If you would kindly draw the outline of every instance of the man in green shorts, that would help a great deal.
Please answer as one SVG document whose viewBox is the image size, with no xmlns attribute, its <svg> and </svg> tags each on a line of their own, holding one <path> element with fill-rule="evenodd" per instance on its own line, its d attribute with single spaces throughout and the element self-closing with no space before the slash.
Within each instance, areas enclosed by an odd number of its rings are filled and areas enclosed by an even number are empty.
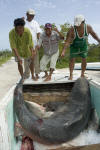
<svg viewBox="0 0 100 150">
<path fill-rule="evenodd" d="M 26 74 L 27 72 L 27 68 L 30 67 L 31 72 L 32 76 L 32 79 L 35 80 L 37 79 L 34 76 L 33 60 L 35 55 L 35 50 L 33 49 L 33 45 L 32 36 L 29 30 L 30 29 L 24 28 L 25 22 L 22 18 L 19 18 L 14 20 L 14 24 L 15 28 L 12 29 L 9 33 L 9 39 L 11 48 L 15 56 L 15 60 L 18 64 L 18 69 L 21 76 L 23 76 L 23 72 L 22 59 L 24 59 L 24 66 L 26 66 L 25 69 Z"/>
<path fill-rule="evenodd" d="M 70 28 L 70 29 L 67 35 L 63 50 L 62 51 L 61 56 L 63 57 L 65 55 L 66 49 L 67 48 L 70 46 L 70 64 L 69 62 L 70 75 L 69 80 L 72 80 L 73 78 L 73 71 L 75 62 L 75 58 L 77 57 L 81 57 L 82 58 L 82 62 L 81 67 L 82 68 L 81 77 L 84 77 L 84 73 L 86 69 L 86 59 L 88 52 L 88 36 L 89 34 L 96 40 L 100 43 L 100 39 L 97 35 L 93 30 L 91 26 L 86 24 L 85 23 L 85 19 L 83 15 L 77 15 L 74 19 L 74 26 Z"/>
</svg>

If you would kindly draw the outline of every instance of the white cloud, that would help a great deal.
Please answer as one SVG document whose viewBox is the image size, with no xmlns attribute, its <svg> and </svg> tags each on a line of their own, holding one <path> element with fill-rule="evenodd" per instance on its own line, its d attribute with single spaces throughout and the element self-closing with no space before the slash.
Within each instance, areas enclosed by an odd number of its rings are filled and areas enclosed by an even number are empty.
<svg viewBox="0 0 100 150">
<path fill-rule="evenodd" d="M 90 6 L 91 5 L 99 5 L 100 4 L 100 0 L 88 0 L 87 2 L 86 0 L 86 5 Z"/>
<path fill-rule="evenodd" d="M 80 0 L 71 0 L 71 1 L 76 3 L 76 2 Z"/>
<path fill-rule="evenodd" d="M 85 7 L 88 8 L 89 6 L 89 4 L 85 4 L 84 8 Z"/>
<path fill-rule="evenodd" d="M 44 0 L 37 0 L 35 4 L 34 5 L 36 9 L 47 8 L 52 8 L 52 9 L 56 8 L 56 5 L 51 2 L 52 1 Z"/>
<path fill-rule="evenodd" d="M 100 5 L 100 1 L 95 1 L 96 6 L 97 5 Z"/>
</svg>

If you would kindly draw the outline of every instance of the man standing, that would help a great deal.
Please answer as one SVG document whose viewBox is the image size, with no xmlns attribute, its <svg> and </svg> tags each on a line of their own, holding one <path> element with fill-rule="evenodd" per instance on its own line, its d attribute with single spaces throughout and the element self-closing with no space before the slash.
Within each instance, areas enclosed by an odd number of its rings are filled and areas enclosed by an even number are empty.
<svg viewBox="0 0 100 150">
<path fill-rule="evenodd" d="M 51 80 L 51 77 L 56 65 L 57 60 L 59 55 L 59 41 L 64 39 L 64 36 L 56 29 L 58 28 L 54 28 L 54 32 L 52 29 L 52 25 L 50 23 L 46 23 L 48 24 L 45 24 L 45 29 L 44 34 L 43 32 L 40 36 L 39 43 L 39 48 L 41 45 L 42 44 L 44 50 L 44 54 L 40 62 L 40 70 L 44 71 L 45 73 L 44 79 L 45 78 L 47 78 L 43 81 L 47 81 Z M 47 72 L 47 68 L 46 67 L 49 62 L 50 62 L 50 71 L 49 75 Z"/>
<path fill-rule="evenodd" d="M 37 42 L 39 38 L 41 30 L 39 24 L 38 25 L 37 21 L 34 20 L 35 12 L 33 9 L 29 9 L 26 14 L 27 18 L 26 19 L 26 25 L 25 25 L 30 31 L 31 32 L 34 45 L 34 48 L 35 50 L 35 46 L 37 45 Z M 34 59 L 34 67 L 37 80 L 39 77 L 38 75 L 40 72 L 39 57 L 39 52 L 37 51 L 35 56 Z M 30 72 L 29 73 L 30 75 Z"/>
<path fill-rule="evenodd" d="M 35 52 L 33 48 L 33 45 L 32 36 L 29 30 L 30 29 L 24 28 L 25 22 L 22 18 L 19 18 L 14 20 L 14 24 L 15 28 L 10 31 L 9 34 L 9 39 L 11 48 L 15 56 L 15 61 L 18 62 L 18 69 L 21 76 L 23 76 L 23 71 L 22 60 L 23 57 L 24 61 L 24 66 L 26 66 L 25 68 L 25 72 L 27 72 L 27 67 L 29 64 L 32 76 L 32 79 L 35 80 L 36 80 L 34 76 L 34 72 L 33 63 L 32 59 L 34 58 Z"/>
<path fill-rule="evenodd" d="M 74 19 L 74 26 L 70 28 L 70 29 L 67 35 L 64 47 L 62 51 L 61 57 L 62 56 L 64 56 L 66 51 L 66 47 L 67 49 L 70 45 L 70 64 L 69 62 L 70 75 L 69 80 L 72 80 L 73 78 L 73 72 L 75 60 L 75 58 L 79 56 L 80 58 L 81 56 L 82 62 L 81 66 L 82 70 L 81 73 L 81 77 L 84 77 L 84 73 L 86 69 L 86 59 L 88 52 L 88 45 L 87 41 L 89 33 L 95 40 L 97 40 L 100 44 L 100 40 L 96 33 L 95 33 L 90 25 L 85 24 L 85 19 L 83 15 L 77 15 Z"/>
</svg>

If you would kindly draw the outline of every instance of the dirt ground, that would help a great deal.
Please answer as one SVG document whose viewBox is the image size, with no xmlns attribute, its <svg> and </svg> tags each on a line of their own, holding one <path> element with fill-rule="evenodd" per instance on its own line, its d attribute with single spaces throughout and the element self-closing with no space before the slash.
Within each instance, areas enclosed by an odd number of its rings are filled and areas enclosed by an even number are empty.
<svg viewBox="0 0 100 150">
<path fill-rule="evenodd" d="M 18 80 L 20 76 L 17 68 L 17 64 L 14 60 L 14 58 L 10 58 L 12 59 L 10 60 L 6 63 L 1 66 L 0 67 L 0 101 L 14 84 L 15 85 Z"/>
</svg>

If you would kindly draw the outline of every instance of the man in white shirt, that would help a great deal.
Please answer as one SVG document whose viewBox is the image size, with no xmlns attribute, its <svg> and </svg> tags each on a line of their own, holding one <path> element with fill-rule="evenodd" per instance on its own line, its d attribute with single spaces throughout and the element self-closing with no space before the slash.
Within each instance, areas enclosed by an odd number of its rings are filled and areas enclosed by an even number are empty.
<svg viewBox="0 0 100 150">
<path fill-rule="evenodd" d="M 26 19 L 26 25 L 25 26 L 30 29 L 31 32 L 34 45 L 34 50 L 37 44 L 37 42 L 40 36 L 41 30 L 39 25 L 37 21 L 34 20 L 35 12 L 33 9 L 29 9 L 26 14 L 27 18 Z M 34 67 L 37 80 L 39 77 L 38 75 L 40 72 L 39 57 L 39 53 L 37 50 L 34 60 Z"/>
</svg>

